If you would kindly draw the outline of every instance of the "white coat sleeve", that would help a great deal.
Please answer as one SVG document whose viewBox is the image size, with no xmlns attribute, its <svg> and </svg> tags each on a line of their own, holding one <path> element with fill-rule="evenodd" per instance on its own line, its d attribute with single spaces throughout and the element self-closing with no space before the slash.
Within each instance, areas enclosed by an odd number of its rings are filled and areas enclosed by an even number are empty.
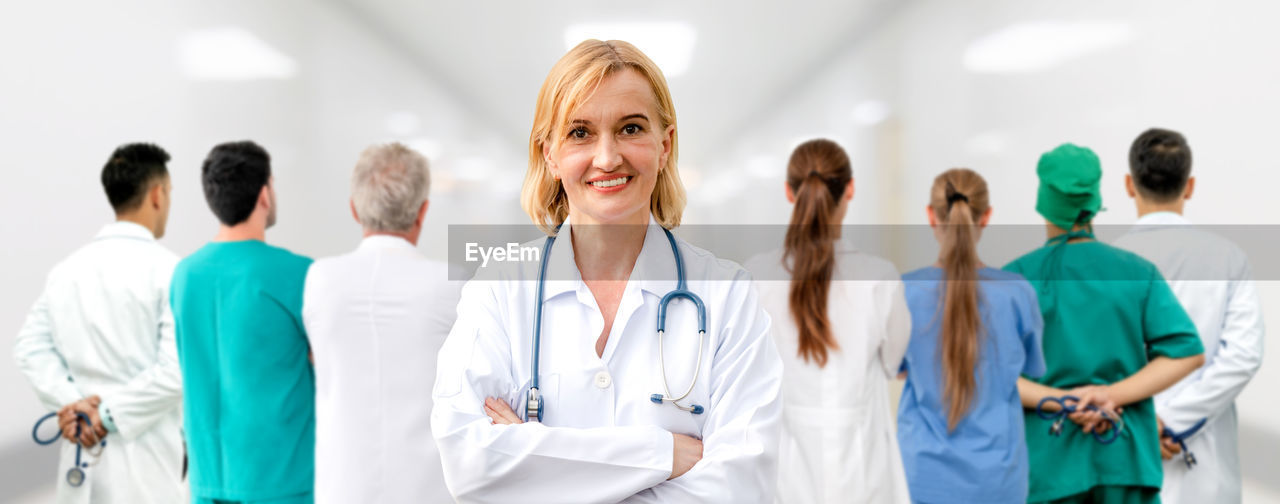
<svg viewBox="0 0 1280 504">
<path fill-rule="evenodd" d="M 482 408 L 485 397 L 503 398 L 519 412 L 518 401 L 523 401 L 521 386 L 515 382 L 510 344 L 503 327 L 503 298 L 494 291 L 499 282 L 478 280 L 465 285 L 458 307 L 458 318 L 439 355 L 431 425 L 441 456 L 446 485 L 458 502 L 532 502 L 585 503 L 616 502 L 636 492 L 666 480 L 671 475 L 674 443 L 672 434 L 656 426 L 626 426 L 583 429 L 546 426 L 535 422 L 516 425 L 492 425 Z"/>
<path fill-rule="evenodd" d="M 730 503 L 773 502 L 776 491 L 782 408 L 781 397 L 782 362 L 770 333 L 770 318 L 759 305 L 757 291 L 746 271 L 740 273 L 725 306 L 707 310 L 723 310 L 727 319 L 713 358 L 709 377 L 712 385 L 708 416 L 703 428 L 703 458 L 682 476 L 638 493 L 624 501 L 631 503 L 668 503 L 675 502 Z"/>
<path fill-rule="evenodd" d="M 906 303 L 904 283 L 900 280 L 886 282 L 888 297 L 885 304 L 888 306 L 885 331 L 885 338 L 879 350 L 882 364 L 887 377 L 891 379 L 895 378 L 901 368 L 902 362 L 908 349 L 911 333 L 911 322 L 909 309 Z"/>
<path fill-rule="evenodd" d="M 169 299 L 169 282 L 172 272 L 171 268 L 168 275 L 163 275 L 157 285 L 160 317 L 157 323 L 158 345 L 155 362 L 133 377 L 121 388 L 100 395 L 104 409 L 109 411 L 117 433 L 125 439 L 132 439 L 146 432 L 152 425 L 171 414 L 180 404 L 182 396 L 182 379 L 177 357 L 174 328 L 174 320 Z"/>
<path fill-rule="evenodd" d="M 14 353 L 18 368 L 27 378 L 36 392 L 39 399 L 47 409 L 55 411 L 82 398 L 63 357 L 59 352 L 53 338 L 54 327 L 51 318 L 46 289 L 37 300 L 28 315 L 17 337 Z"/>
<path fill-rule="evenodd" d="M 1194 382 L 1183 388 L 1157 411 L 1166 426 L 1179 432 L 1190 428 L 1201 419 L 1213 417 L 1226 410 L 1257 372 L 1262 362 L 1264 339 L 1264 327 L 1261 308 L 1247 260 L 1243 260 L 1230 285 L 1230 294 L 1220 338 L 1221 347 Z"/>
</svg>

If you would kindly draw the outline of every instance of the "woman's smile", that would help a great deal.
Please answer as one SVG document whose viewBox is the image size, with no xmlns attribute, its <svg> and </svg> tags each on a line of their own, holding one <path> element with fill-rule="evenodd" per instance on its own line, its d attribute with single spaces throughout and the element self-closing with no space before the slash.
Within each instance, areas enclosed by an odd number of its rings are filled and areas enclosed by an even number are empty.
<svg viewBox="0 0 1280 504">
<path fill-rule="evenodd" d="M 628 187 L 630 182 L 634 179 L 634 176 L 622 175 L 618 176 L 611 175 L 599 177 L 586 183 L 597 192 L 604 193 L 611 193 L 620 191 Z"/>
</svg>

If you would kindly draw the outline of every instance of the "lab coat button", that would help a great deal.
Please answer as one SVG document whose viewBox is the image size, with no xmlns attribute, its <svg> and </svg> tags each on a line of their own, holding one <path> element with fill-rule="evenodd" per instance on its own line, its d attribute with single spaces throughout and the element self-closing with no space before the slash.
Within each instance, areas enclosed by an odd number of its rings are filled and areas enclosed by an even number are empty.
<svg viewBox="0 0 1280 504">
<path fill-rule="evenodd" d="M 595 380 L 595 384 L 598 388 L 605 389 L 611 386 L 612 380 L 610 374 L 604 371 L 596 373 Z"/>
</svg>

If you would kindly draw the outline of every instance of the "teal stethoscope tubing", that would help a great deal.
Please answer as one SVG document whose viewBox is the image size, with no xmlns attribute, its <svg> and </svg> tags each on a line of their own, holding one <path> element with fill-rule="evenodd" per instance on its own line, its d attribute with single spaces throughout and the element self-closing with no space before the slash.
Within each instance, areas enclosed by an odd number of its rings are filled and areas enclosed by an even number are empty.
<svg viewBox="0 0 1280 504">
<path fill-rule="evenodd" d="M 687 288 L 683 259 L 673 235 L 670 231 L 664 228 L 664 232 L 674 256 L 677 270 L 677 288 L 663 296 L 659 304 L 657 319 L 657 333 L 659 340 L 659 358 L 664 384 L 664 394 L 652 394 L 649 399 L 657 405 L 669 401 L 682 410 L 697 414 L 704 413 L 704 407 L 696 404 L 685 406 L 678 403 L 692 392 L 700 371 L 706 331 L 706 306 L 699 297 Z M 662 355 L 666 313 L 669 302 L 679 298 L 688 299 L 696 305 L 698 317 L 699 354 L 693 379 L 688 389 L 681 396 L 673 397 L 669 388 Z M 537 287 L 531 363 L 531 385 L 526 398 L 525 421 L 541 421 L 543 411 L 539 383 L 539 363 L 545 279 L 548 261 L 556 236 L 547 236 L 543 246 Z"/>
</svg>

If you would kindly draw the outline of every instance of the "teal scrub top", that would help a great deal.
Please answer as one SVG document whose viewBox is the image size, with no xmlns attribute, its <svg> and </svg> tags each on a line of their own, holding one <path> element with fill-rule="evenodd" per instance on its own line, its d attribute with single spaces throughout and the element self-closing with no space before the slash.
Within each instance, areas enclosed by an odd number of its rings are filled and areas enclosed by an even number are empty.
<svg viewBox="0 0 1280 504">
<path fill-rule="evenodd" d="M 173 275 L 171 294 L 179 359 L 184 382 L 184 422 L 189 464 L 189 476 L 193 497 L 236 501 L 269 499 L 311 493 L 313 485 L 315 409 L 314 373 L 308 360 L 309 347 L 301 316 L 304 281 L 312 260 L 256 240 L 210 243 L 179 263 Z"/>
<path fill-rule="evenodd" d="M 1155 266 L 1135 254 L 1093 240 L 1073 243 L 1047 245 L 1011 262 L 1004 269 L 1023 275 L 1035 287 L 1045 326 L 1042 342 L 1047 371 L 1036 382 L 1062 389 L 1094 384 L 1113 384 L 1137 372 L 1155 357 L 1184 358 L 1204 352 L 1195 327 Z M 1024 412 L 1025 432 L 1030 458 L 1029 501 L 1045 501 L 1077 494 L 1099 485 L 1161 487 L 1163 477 L 1154 406 L 1150 398 L 1124 407 L 1124 429 L 1114 443 L 1102 444 L 1068 420 L 1059 438 L 1048 434 L 1053 421 L 1039 418 L 1033 409 Z"/>
</svg>

